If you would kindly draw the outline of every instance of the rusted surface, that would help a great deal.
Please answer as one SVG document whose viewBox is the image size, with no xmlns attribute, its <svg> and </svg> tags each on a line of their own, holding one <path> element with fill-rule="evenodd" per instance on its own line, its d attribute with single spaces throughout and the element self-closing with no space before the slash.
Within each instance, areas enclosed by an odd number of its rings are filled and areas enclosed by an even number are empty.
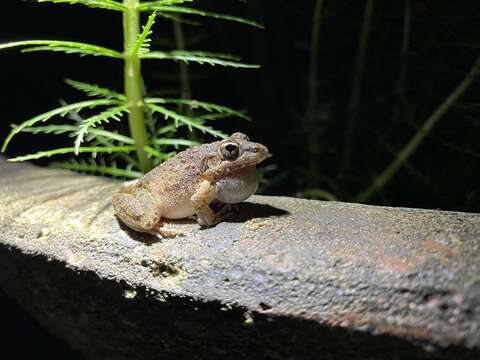
<svg viewBox="0 0 480 360">
<path fill-rule="evenodd" d="M 414 346 L 415 357 L 428 357 L 431 349 L 442 349 L 433 356 L 446 356 L 451 349 L 460 358 L 474 358 L 480 354 L 480 215 L 454 212 L 369 206 L 354 204 L 302 200 L 293 198 L 256 196 L 240 206 L 239 214 L 213 228 L 202 230 L 192 221 L 169 223 L 165 227 L 182 231 L 185 236 L 169 239 L 161 239 L 131 232 L 119 225 L 112 212 L 109 199 L 119 182 L 55 170 L 41 169 L 28 165 L 12 165 L 0 160 L 0 243 L 28 253 L 60 261 L 55 266 L 95 274 L 108 286 L 119 281 L 125 298 L 137 298 L 148 294 L 149 300 L 143 300 L 143 314 L 155 301 L 163 307 L 174 306 L 180 318 L 188 322 L 188 327 L 204 327 L 185 315 L 189 302 L 202 313 L 202 304 L 219 304 L 210 315 L 224 325 L 233 320 L 231 328 L 243 334 L 239 346 L 251 346 L 243 331 L 253 331 L 258 335 L 264 329 L 275 332 L 269 321 L 278 321 L 287 333 L 277 335 L 278 345 L 287 338 L 293 341 L 295 332 L 302 333 L 303 340 L 299 338 L 298 349 L 303 349 L 307 336 L 327 336 L 328 342 L 322 343 L 319 337 L 302 356 L 283 350 L 280 357 L 309 358 L 339 346 L 358 346 L 358 340 L 367 344 L 372 358 L 382 358 L 381 352 L 375 353 L 375 346 L 385 352 L 386 336 L 398 347 Z M 12 284 L 13 278 L 26 276 L 25 281 L 37 282 L 32 275 L 20 274 L 13 269 L 23 256 L 11 253 L 11 278 L 0 278 L 1 284 L 19 297 L 29 296 Z M 257 349 L 274 348 L 274 340 L 270 338 L 268 344 Z M 228 321 L 221 316 L 229 312 L 236 314 Z M 73 274 L 68 280 L 73 289 L 76 280 Z M 141 315 L 129 320 L 137 323 Z M 10 255 L 2 251 L 2 258 Z M 288 349 L 297 349 L 293 343 Z M 243 358 L 238 353 L 233 358 Z"/>
</svg>

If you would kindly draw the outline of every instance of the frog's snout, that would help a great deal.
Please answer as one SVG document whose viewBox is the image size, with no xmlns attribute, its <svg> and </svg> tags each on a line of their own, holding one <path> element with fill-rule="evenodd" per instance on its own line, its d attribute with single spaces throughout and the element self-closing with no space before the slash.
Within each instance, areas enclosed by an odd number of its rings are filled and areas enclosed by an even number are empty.
<svg viewBox="0 0 480 360">
<path fill-rule="evenodd" d="M 251 147 L 252 152 L 257 154 L 262 155 L 266 158 L 270 157 L 271 155 L 267 147 L 261 144 L 257 143 L 256 143 Z"/>
</svg>

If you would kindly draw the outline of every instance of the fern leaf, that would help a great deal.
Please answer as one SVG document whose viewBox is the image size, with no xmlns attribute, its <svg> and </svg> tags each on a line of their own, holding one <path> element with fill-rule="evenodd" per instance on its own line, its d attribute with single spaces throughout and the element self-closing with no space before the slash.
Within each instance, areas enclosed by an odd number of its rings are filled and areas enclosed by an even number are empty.
<svg viewBox="0 0 480 360">
<path fill-rule="evenodd" d="M 76 149 L 73 147 L 67 147 L 65 148 L 61 148 L 44 151 L 37 152 L 37 153 L 20 156 L 14 158 L 8 159 L 8 161 L 17 162 L 36 159 L 42 158 L 49 157 L 62 154 L 75 153 Z M 131 152 L 136 150 L 136 146 L 120 146 L 104 147 L 97 146 L 93 147 L 80 147 L 78 153 L 106 153 L 127 152 Z"/>
<path fill-rule="evenodd" d="M 101 8 L 111 10 L 122 11 L 126 10 L 126 7 L 119 3 L 115 1 L 111 0 L 34 0 L 41 3 L 45 2 L 56 3 L 60 3 L 79 4 L 94 8 Z"/>
<path fill-rule="evenodd" d="M 186 51 L 176 50 L 171 52 L 175 54 L 176 55 L 193 55 L 201 57 L 210 57 L 225 60 L 229 60 L 237 62 L 238 62 L 242 59 L 239 56 L 231 54 L 219 53 L 215 52 L 203 51 Z"/>
<path fill-rule="evenodd" d="M 156 98 L 145 98 L 146 103 L 162 103 L 166 104 L 168 103 L 181 104 L 186 105 L 193 109 L 197 108 L 201 108 L 212 113 L 213 111 L 231 116 L 236 116 L 247 120 L 251 120 L 246 114 L 240 111 L 235 110 L 228 107 L 206 102 L 196 100 L 182 99 Z"/>
<path fill-rule="evenodd" d="M 115 50 L 91 44 L 78 42 L 51 40 L 29 40 L 25 41 L 19 41 L 1 44 L 0 45 L 0 50 L 17 47 L 24 47 L 33 46 L 22 50 L 22 52 L 35 51 L 57 51 L 64 52 L 68 54 L 74 53 L 74 54 L 98 56 L 103 56 L 122 59 L 123 55 Z"/>
<path fill-rule="evenodd" d="M 210 12 L 205 11 L 192 8 L 176 6 L 169 6 L 156 4 L 156 1 L 141 3 L 139 7 L 139 11 L 151 11 L 168 12 L 175 13 L 196 15 L 226 20 L 245 24 L 262 29 L 265 27 L 257 22 L 246 19 L 240 17 L 222 14 Z"/>
<path fill-rule="evenodd" d="M 227 118 L 232 116 L 231 114 L 225 113 L 210 113 L 206 114 L 196 117 L 197 121 L 201 122 L 215 120 Z M 245 119 L 250 121 L 251 120 L 249 117 L 245 117 Z"/>
<path fill-rule="evenodd" d="M 95 136 L 96 137 L 101 137 L 113 140 L 123 144 L 133 145 L 135 143 L 133 139 L 130 137 L 123 135 L 119 134 L 116 132 L 109 131 L 102 129 L 89 129 L 89 133 Z"/>
<path fill-rule="evenodd" d="M 131 48 L 126 50 L 131 58 L 138 55 L 143 56 L 150 52 L 150 44 L 151 40 L 149 37 L 152 33 L 151 28 L 155 22 L 156 12 L 153 12 L 149 17 L 147 22 L 145 26 L 144 25 L 142 31 L 139 35 L 137 39 Z"/>
<path fill-rule="evenodd" d="M 171 13 L 168 13 L 158 12 L 157 15 L 164 18 L 183 24 L 196 26 L 200 26 L 202 25 L 200 22 L 185 18 L 180 15 L 175 15 Z"/>
<path fill-rule="evenodd" d="M 164 153 L 159 151 L 155 149 L 150 146 L 144 146 L 144 151 L 149 155 L 155 158 L 156 158 L 160 159 L 164 161 L 167 160 L 175 154 L 174 152 L 172 153 Z"/>
<path fill-rule="evenodd" d="M 168 138 L 157 138 L 152 140 L 153 144 L 158 145 L 170 145 L 177 149 L 181 146 L 192 147 L 200 144 L 199 142 L 186 139 Z"/>
<path fill-rule="evenodd" d="M 159 0 L 155 1 L 145 2 L 140 4 L 140 8 L 147 6 L 165 6 L 176 5 L 189 2 L 193 2 L 195 0 Z M 142 9 L 141 9 L 142 11 L 144 10 Z"/>
<path fill-rule="evenodd" d="M 166 119 L 171 118 L 175 121 L 175 127 L 179 127 L 178 126 L 180 122 L 184 124 L 189 127 L 190 132 L 194 127 L 204 133 L 207 133 L 216 137 L 226 138 L 226 134 L 225 134 L 210 127 L 202 124 L 195 120 L 195 118 L 185 116 L 177 113 L 164 107 L 153 104 L 149 103 L 151 104 L 147 104 L 151 111 L 161 113 Z"/>
<path fill-rule="evenodd" d="M 21 131 L 36 134 L 40 133 L 49 134 L 53 134 L 57 135 L 69 133 L 74 134 L 78 131 L 78 126 L 72 125 L 49 125 L 45 126 L 41 126 L 26 128 Z M 113 132 L 101 129 L 92 128 L 88 130 L 88 133 L 96 137 L 100 137 L 120 142 L 120 143 L 125 144 L 134 145 L 134 140 L 130 137 Z"/>
<path fill-rule="evenodd" d="M 84 137 L 88 132 L 90 128 L 94 127 L 103 122 L 107 122 L 110 120 L 120 121 L 120 117 L 121 117 L 123 113 L 128 111 L 128 105 L 120 105 L 118 106 L 109 108 L 102 112 L 98 114 L 84 120 L 79 126 L 79 128 L 76 134 L 75 147 L 75 155 L 78 155 L 78 151 L 80 147 Z"/>
<path fill-rule="evenodd" d="M 49 167 L 54 168 L 70 170 L 87 173 L 103 175 L 109 175 L 114 177 L 129 178 L 133 179 L 140 178 L 144 174 L 141 172 L 132 170 L 128 168 L 126 169 L 121 169 L 117 167 L 115 161 L 109 166 L 103 162 L 99 164 L 94 160 L 96 159 L 91 159 L 87 162 L 83 160 L 77 162 L 74 158 L 69 161 L 61 162 L 54 162 L 49 164 Z"/>
<path fill-rule="evenodd" d="M 159 128 L 157 132 L 157 135 L 161 135 L 176 131 L 176 129 L 180 126 L 175 126 L 175 124 L 168 124 L 170 125 L 166 125 Z"/>
<path fill-rule="evenodd" d="M 74 132 L 78 130 L 78 127 L 73 125 L 47 125 L 45 126 L 31 127 L 22 129 L 22 132 L 37 134 L 43 133 L 44 134 L 52 134 L 57 135 Z"/>
<path fill-rule="evenodd" d="M 159 51 L 154 51 L 141 55 L 141 58 L 146 59 L 172 60 L 177 61 L 182 61 L 187 63 L 192 62 L 202 64 L 225 66 L 239 68 L 259 68 L 261 65 L 252 64 L 248 64 L 230 60 L 226 60 L 222 58 L 223 54 L 220 54 L 222 57 L 214 56 L 214 54 L 202 51 L 198 52 L 194 51 L 182 51 L 176 50 L 174 51 L 163 52 Z"/>
<path fill-rule="evenodd" d="M 65 82 L 72 87 L 85 93 L 89 96 L 94 97 L 101 97 L 109 99 L 113 98 L 114 99 L 123 100 L 123 102 L 126 98 L 125 94 L 121 94 L 109 89 L 101 87 L 96 84 L 91 84 L 77 81 L 69 79 L 65 79 Z"/>
<path fill-rule="evenodd" d="M 73 111 L 79 111 L 86 108 L 91 108 L 99 106 L 103 106 L 112 105 L 118 104 L 118 101 L 113 99 L 98 99 L 94 100 L 90 100 L 72 104 L 66 105 L 44 113 L 36 116 L 24 122 L 19 125 L 14 127 L 5 140 L 2 146 L 1 152 L 4 152 L 9 143 L 13 137 L 24 129 L 32 126 L 40 122 L 45 122 L 53 117 L 58 115 L 62 117 Z"/>
</svg>

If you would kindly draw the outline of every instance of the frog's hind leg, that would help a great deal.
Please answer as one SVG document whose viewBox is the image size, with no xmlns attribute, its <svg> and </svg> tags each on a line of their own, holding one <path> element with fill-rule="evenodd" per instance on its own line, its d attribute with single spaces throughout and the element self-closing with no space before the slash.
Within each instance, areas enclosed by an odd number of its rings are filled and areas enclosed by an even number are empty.
<svg viewBox="0 0 480 360">
<path fill-rule="evenodd" d="M 149 192 L 142 188 L 135 187 L 135 183 L 127 184 L 119 190 L 121 191 L 115 194 L 112 199 L 113 206 L 116 214 L 125 224 L 136 231 L 148 233 L 156 235 L 158 234 L 164 237 L 174 237 L 183 234 L 179 232 L 167 230 L 162 228 L 161 213 L 156 200 Z"/>
<path fill-rule="evenodd" d="M 156 200 L 149 192 L 142 188 L 134 188 L 130 193 L 129 191 L 131 188 L 128 184 L 124 187 L 119 192 L 113 195 L 112 202 L 116 214 L 120 219 L 123 222 L 131 228 L 137 231 L 152 233 L 162 217 L 161 216 Z"/>
<path fill-rule="evenodd" d="M 133 193 L 135 188 L 136 188 L 139 181 L 139 179 L 134 179 L 136 180 L 125 181 L 127 182 L 122 183 L 119 189 L 119 192 L 122 193 Z"/>
</svg>

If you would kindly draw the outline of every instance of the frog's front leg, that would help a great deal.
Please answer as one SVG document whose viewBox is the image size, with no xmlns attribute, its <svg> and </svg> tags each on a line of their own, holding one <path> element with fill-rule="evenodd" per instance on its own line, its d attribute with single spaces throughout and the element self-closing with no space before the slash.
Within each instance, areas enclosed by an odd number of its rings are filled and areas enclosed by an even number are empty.
<svg viewBox="0 0 480 360">
<path fill-rule="evenodd" d="M 209 205 L 215 197 L 215 188 L 210 181 L 204 180 L 199 186 L 194 194 L 191 199 L 195 212 L 197 216 L 197 221 L 201 226 L 208 227 L 215 225 L 224 220 L 229 214 L 221 209 L 218 213 L 214 213 Z"/>
<path fill-rule="evenodd" d="M 215 193 L 215 189 L 213 185 L 207 180 L 203 180 L 200 184 L 191 198 L 193 208 L 197 216 L 197 222 L 202 226 L 207 226 L 205 227 L 213 226 L 214 224 L 215 215 L 209 205 L 213 198 Z"/>
</svg>

